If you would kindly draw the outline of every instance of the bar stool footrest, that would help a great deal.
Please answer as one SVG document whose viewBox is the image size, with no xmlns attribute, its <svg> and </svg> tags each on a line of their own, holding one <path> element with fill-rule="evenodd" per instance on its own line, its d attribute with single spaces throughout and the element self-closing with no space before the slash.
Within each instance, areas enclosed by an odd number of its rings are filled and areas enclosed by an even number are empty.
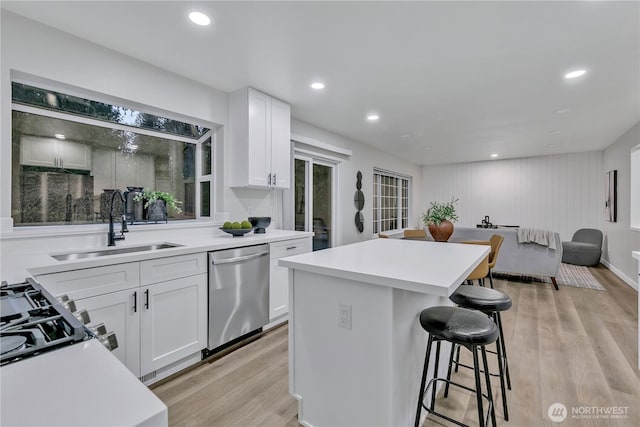
<svg viewBox="0 0 640 427">
<path fill-rule="evenodd" d="M 476 389 L 468 387 L 468 386 L 443 378 L 436 377 L 431 379 L 428 383 L 424 391 L 427 392 L 432 385 L 437 384 L 438 381 L 442 381 L 451 385 L 459 387 L 468 391 L 476 393 Z M 432 409 L 427 406 L 424 402 L 420 402 L 424 410 L 431 414 L 439 417 L 462 427 L 471 427 L 459 421 L 451 418 Z M 481 392 L 481 396 L 488 402 L 487 414 L 483 423 L 488 426 L 491 413 L 493 402 L 489 398 L 487 394 Z M 436 390 L 434 386 L 434 393 Z"/>
</svg>

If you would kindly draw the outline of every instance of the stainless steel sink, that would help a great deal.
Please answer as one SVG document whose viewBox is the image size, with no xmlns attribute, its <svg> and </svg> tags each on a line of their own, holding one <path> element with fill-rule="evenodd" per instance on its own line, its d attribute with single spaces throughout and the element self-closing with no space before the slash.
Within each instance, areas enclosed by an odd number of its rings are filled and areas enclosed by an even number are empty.
<svg viewBox="0 0 640 427">
<path fill-rule="evenodd" d="M 99 257 L 120 254 L 132 253 L 180 247 L 182 245 L 164 242 L 164 243 L 151 244 L 147 245 L 131 247 L 121 247 L 109 249 L 81 252 L 75 252 L 59 254 L 50 254 L 55 259 L 61 261 Z"/>
</svg>

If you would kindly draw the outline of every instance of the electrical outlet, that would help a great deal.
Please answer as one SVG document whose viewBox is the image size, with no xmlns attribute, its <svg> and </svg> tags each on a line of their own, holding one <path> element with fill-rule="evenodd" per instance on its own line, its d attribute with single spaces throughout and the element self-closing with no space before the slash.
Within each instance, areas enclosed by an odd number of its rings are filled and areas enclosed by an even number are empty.
<svg viewBox="0 0 640 427">
<path fill-rule="evenodd" d="M 352 325 L 352 306 L 350 305 L 340 304 L 338 311 L 338 327 L 350 330 Z"/>
</svg>

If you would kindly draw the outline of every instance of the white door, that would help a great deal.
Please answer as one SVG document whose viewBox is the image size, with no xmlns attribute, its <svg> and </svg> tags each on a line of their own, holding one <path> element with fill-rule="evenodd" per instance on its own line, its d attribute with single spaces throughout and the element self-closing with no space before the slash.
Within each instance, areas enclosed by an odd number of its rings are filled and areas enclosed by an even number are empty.
<svg viewBox="0 0 640 427">
<path fill-rule="evenodd" d="M 155 284 L 141 288 L 141 376 L 145 375 L 204 349 L 207 344 L 207 277 L 205 273 L 197 275 Z"/>
<path fill-rule="evenodd" d="M 140 318 L 139 314 L 141 301 L 138 288 L 131 290 L 125 290 L 82 299 L 75 301 L 78 309 L 86 309 L 89 313 L 91 321 L 89 325 L 94 326 L 102 322 L 109 332 L 115 332 L 119 347 L 111 352 L 138 378 L 140 375 Z"/>
<path fill-rule="evenodd" d="M 91 170 L 91 151 L 89 146 L 84 144 L 75 143 L 67 141 L 57 141 L 59 162 L 58 167 L 62 167 L 68 169 Z"/>
<path fill-rule="evenodd" d="M 20 163 L 26 165 L 53 167 L 57 167 L 57 140 L 50 138 L 42 138 L 23 136 L 20 144 L 21 154 Z"/>
<path fill-rule="evenodd" d="M 269 309 L 269 317 L 271 321 L 284 314 L 288 313 L 289 301 L 289 272 L 287 268 L 278 265 L 278 259 L 285 257 L 310 252 L 311 248 L 309 238 L 305 238 L 273 243 L 270 244 L 270 276 Z"/>
<path fill-rule="evenodd" d="M 295 230 L 302 231 L 313 231 L 313 250 L 320 250 L 334 246 L 335 236 L 335 207 L 336 165 L 330 162 L 315 158 L 296 154 L 294 169 L 294 218 Z"/>
<path fill-rule="evenodd" d="M 248 149 L 248 185 L 268 187 L 271 185 L 269 181 L 271 170 L 271 97 L 256 91 L 249 90 L 248 95 L 249 112 Z"/>
<path fill-rule="evenodd" d="M 272 99 L 271 110 L 272 121 L 271 144 L 271 163 L 272 183 L 275 187 L 284 189 L 290 188 L 291 180 L 290 176 L 291 164 L 291 148 L 290 119 L 291 115 L 290 110 L 290 105 L 282 102 L 276 99 Z"/>
</svg>

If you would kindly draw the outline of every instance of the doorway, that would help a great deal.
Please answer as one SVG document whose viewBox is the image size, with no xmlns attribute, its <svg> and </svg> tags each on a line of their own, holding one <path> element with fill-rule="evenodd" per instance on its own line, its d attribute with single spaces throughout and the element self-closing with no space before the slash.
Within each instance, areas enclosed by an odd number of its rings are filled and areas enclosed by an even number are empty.
<svg viewBox="0 0 640 427">
<path fill-rule="evenodd" d="M 296 153 L 294 169 L 294 218 L 295 230 L 302 231 L 312 231 L 314 234 L 312 239 L 314 251 L 328 248 L 334 246 L 334 223 L 335 219 L 334 206 L 335 164 L 324 160 Z"/>
</svg>

